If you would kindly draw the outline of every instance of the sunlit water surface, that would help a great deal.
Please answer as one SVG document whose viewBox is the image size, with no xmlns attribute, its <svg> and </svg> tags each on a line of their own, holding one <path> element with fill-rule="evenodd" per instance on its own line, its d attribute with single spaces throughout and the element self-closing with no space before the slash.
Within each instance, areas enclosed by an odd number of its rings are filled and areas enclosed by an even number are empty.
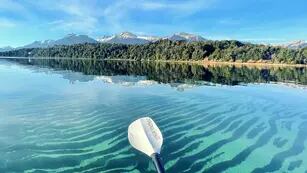
<svg viewBox="0 0 307 173">
<path fill-rule="evenodd" d="M 261 173 L 268 172 L 293 172 L 302 173 L 307 172 L 307 90 L 300 87 L 296 88 L 278 84 L 248 84 L 232 86 L 218 84 L 202 85 L 175 84 L 161 83 L 151 80 L 144 76 L 121 76 L 85 75 L 81 73 L 64 70 L 55 70 L 33 66 L 27 66 L 4 60 L 0 60 L 0 172 L 132 172 L 155 172 L 150 159 L 130 146 L 127 137 L 127 126 L 135 119 L 148 115 L 154 119 L 162 131 L 164 138 L 162 153 L 163 160 L 167 172 L 207 172 L 211 173 L 218 172 L 236 173 L 245 172 Z"/>
</svg>

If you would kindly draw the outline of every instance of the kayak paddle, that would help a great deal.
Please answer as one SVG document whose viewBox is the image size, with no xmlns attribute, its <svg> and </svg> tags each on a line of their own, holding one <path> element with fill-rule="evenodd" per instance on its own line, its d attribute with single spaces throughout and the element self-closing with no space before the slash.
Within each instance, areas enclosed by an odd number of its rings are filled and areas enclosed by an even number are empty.
<svg viewBox="0 0 307 173">
<path fill-rule="evenodd" d="M 144 117 L 139 119 L 138 119 L 131 123 L 128 128 L 128 139 L 131 145 L 136 149 L 146 154 L 147 156 L 151 157 L 158 173 L 165 173 L 165 171 L 163 165 L 161 161 L 160 154 L 161 147 L 163 142 L 163 138 L 161 133 L 159 129 L 153 120 L 149 117 Z"/>
</svg>

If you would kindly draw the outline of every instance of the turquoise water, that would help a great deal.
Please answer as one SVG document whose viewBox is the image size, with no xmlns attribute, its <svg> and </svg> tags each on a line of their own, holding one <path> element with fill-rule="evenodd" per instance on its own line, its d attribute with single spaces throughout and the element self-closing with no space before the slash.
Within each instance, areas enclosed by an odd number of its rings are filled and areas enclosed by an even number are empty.
<svg viewBox="0 0 307 173">
<path fill-rule="evenodd" d="M 131 71 L 117 67 L 113 69 L 109 66 L 100 69 L 86 68 L 76 63 L 57 65 L 46 62 L 34 63 L 29 60 L 20 62 L 4 60 L 0 60 L 0 172 L 136 172 L 154 172 L 154 167 L 149 158 L 130 147 L 127 137 L 127 127 L 133 120 L 146 115 L 151 116 L 159 126 L 164 136 L 162 155 L 167 172 L 216 172 L 239 173 L 251 172 L 255 173 L 270 172 L 293 172 L 302 173 L 307 172 L 307 91 L 304 87 L 306 73 L 296 76 L 294 82 L 290 86 L 281 83 L 290 77 L 268 73 L 273 83 L 256 76 L 255 80 L 244 78 L 246 73 L 239 72 L 240 77 L 226 76 L 222 82 L 211 76 L 209 82 L 200 79 L 209 79 L 208 74 L 214 74 L 212 69 L 205 73 L 177 74 L 180 70 L 168 72 L 163 70 Z M 178 67 L 182 72 L 186 68 Z M 197 68 L 185 67 L 189 69 L 199 69 Z M 72 66 L 78 67 L 71 70 Z M 274 76 L 279 76 L 278 80 Z"/>
</svg>

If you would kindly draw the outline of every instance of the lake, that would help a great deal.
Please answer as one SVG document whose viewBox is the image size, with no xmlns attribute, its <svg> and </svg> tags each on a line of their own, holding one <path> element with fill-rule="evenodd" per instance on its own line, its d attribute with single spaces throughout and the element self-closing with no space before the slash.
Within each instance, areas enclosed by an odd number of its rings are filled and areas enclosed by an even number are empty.
<svg viewBox="0 0 307 173">
<path fill-rule="evenodd" d="M 110 61 L 58 59 L 30 59 L 26 58 L 12 59 L 0 59 L 0 172 L 87 172 L 155 172 L 151 159 L 131 147 L 127 138 L 127 129 L 129 124 L 136 119 L 145 116 L 151 116 L 160 128 L 164 137 L 164 141 L 161 153 L 167 172 L 225 172 L 229 173 L 250 172 L 256 173 L 273 172 L 288 172 L 307 173 L 307 69 L 302 67 L 273 68 L 195 65 L 180 63 L 170 63 L 123 61 Z"/>
</svg>

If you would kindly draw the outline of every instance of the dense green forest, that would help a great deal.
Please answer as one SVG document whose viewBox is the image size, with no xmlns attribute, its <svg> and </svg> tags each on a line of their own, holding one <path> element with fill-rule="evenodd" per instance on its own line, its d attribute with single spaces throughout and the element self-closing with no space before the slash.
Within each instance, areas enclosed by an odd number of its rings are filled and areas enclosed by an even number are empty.
<svg viewBox="0 0 307 173">
<path fill-rule="evenodd" d="M 104 61 L 89 59 L 75 59 L 71 60 L 65 59 L 31 59 L 30 61 L 27 59 L 9 59 L 9 61 L 13 61 L 27 66 L 44 67 L 50 68 L 61 71 L 65 70 L 69 70 L 82 73 L 87 75 L 110 76 L 120 75 L 139 76 L 146 76 L 148 80 L 153 80 L 162 83 L 170 83 L 173 85 L 177 83 L 204 84 L 204 82 L 216 83 L 226 85 L 236 85 L 244 83 L 257 83 L 278 82 L 295 83 L 307 85 L 307 68 L 299 67 L 277 67 L 266 69 L 267 68 L 245 67 L 237 68 L 233 66 L 212 66 L 206 67 L 196 64 L 176 63 L 154 62 L 126 61 Z"/>
<path fill-rule="evenodd" d="M 252 44 L 248 43 L 244 43 L 237 41 L 214 41 L 192 42 L 191 43 L 180 41 L 161 40 L 156 42 L 142 45 L 107 44 L 83 44 L 67 46 L 58 46 L 47 48 L 42 48 L 22 49 L 0 53 L 0 56 L 32 57 L 65 57 L 82 58 L 105 59 L 121 59 L 144 60 L 204 60 L 206 57 L 208 60 L 219 61 L 242 62 L 266 62 L 277 63 L 300 64 L 307 64 L 307 48 L 294 50 L 286 48 Z"/>
</svg>

